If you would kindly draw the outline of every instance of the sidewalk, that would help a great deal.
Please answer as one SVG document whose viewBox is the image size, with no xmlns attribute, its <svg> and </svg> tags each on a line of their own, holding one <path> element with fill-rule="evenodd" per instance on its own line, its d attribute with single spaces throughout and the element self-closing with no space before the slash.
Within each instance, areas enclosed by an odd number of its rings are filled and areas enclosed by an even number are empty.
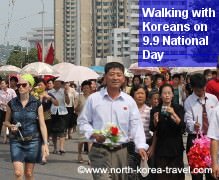
<svg viewBox="0 0 219 180">
<path fill-rule="evenodd" d="M 35 180 L 91 180 L 93 175 L 89 174 L 79 174 L 77 171 L 79 166 L 90 167 L 86 164 L 88 159 L 86 154 L 83 154 L 83 158 L 87 161 L 81 164 L 77 162 L 77 141 L 76 134 L 73 134 L 74 139 L 72 140 L 67 140 L 66 143 L 66 154 L 61 156 L 61 155 L 50 154 L 49 161 L 48 159 L 48 164 L 44 165 L 44 166 L 37 164 L 35 168 Z M 10 180 L 14 179 L 12 163 L 10 161 L 9 149 L 9 145 L 7 144 L 2 144 L 2 138 L 0 138 L 0 179 L 9 180 Z M 186 180 L 191 180 L 191 178 L 190 174 L 186 174 Z M 188 165 L 187 161 L 185 156 L 184 155 L 185 163 L 185 167 L 189 166 Z M 50 146 L 50 153 L 54 149 Z"/>
</svg>

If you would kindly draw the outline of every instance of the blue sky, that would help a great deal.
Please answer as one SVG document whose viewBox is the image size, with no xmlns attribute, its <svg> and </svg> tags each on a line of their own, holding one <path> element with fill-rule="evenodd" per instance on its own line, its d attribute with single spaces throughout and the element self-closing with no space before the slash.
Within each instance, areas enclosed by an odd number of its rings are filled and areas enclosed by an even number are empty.
<svg viewBox="0 0 219 180">
<path fill-rule="evenodd" d="M 37 13 L 43 10 L 42 9 L 42 0 L 1 0 L 0 11 L 0 44 L 4 44 L 5 42 L 9 42 L 10 44 L 17 45 L 24 45 L 25 43 L 24 41 L 20 41 L 20 37 L 22 36 L 26 36 L 26 33 L 31 31 L 32 28 L 38 27 L 42 27 L 41 15 Z M 54 25 L 54 13 L 54 0 L 43 0 L 44 2 L 46 14 L 45 15 L 45 27 L 53 27 Z M 9 21 L 11 22 L 9 26 L 7 29 L 7 25 Z M 13 4 L 12 6 L 12 2 L 14 2 L 14 9 L 12 10 Z"/>
</svg>

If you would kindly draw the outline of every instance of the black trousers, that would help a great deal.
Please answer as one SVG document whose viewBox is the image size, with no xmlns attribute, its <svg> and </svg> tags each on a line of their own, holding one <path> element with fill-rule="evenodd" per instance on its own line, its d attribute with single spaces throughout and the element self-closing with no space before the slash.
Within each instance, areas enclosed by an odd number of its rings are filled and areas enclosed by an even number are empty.
<svg viewBox="0 0 219 180">
<path fill-rule="evenodd" d="M 198 135 L 194 134 L 188 134 L 186 148 L 186 153 L 188 153 L 193 144 L 193 142 L 192 142 L 196 137 Z M 203 174 L 192 174 L 192 180 L 203 180 Z M 210 173 L 207 173 L 205 174 L 206 180 L 215 180 L 211 175 Z"/>
<path fill-rule="evenodd" d="M 3 123 L 5 120 L 5 116 L 6 112 L 1 110 L 0 111 L 0 134 L 1 136 L 1 132 L 3 124 Z"/>
</svg>

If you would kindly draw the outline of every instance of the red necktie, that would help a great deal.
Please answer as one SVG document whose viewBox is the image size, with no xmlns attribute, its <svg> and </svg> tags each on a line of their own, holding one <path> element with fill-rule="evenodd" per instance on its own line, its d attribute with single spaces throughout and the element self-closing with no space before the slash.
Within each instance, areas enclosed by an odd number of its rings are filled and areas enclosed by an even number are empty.
<svg viewBox="0 0 219 180">
<path fill-rule="evenodd" d="M 206 108 L 205 104 L 207 103 L 203 104 L 202 105 L 202 111 L 203 109 L 202 114 L 202 128 L 203 134 L 205 134 L 206 136 L 208 128 L 209 125 L 207 115 Z"/>
</svg>

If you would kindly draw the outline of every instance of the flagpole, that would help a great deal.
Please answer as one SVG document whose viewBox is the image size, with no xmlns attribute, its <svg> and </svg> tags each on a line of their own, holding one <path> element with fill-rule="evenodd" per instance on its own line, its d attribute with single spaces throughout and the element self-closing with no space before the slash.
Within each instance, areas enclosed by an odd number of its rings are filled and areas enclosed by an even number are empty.
<svg viewBox="0 0 219 180">
<path fill-rule="evenodd" d="M 40 12 L 42 15 L 42 62 L 45 62 L 45 58 L 44 60 L 45 56 L 45 46 L 44 33 L 44 29 L 45 31 L 44 26 L 44 12 L 45 14 L 44 7 L 44 2 L 45 1 L 41 0 L 42 4 L 42 9 L 43 7 L 42 12 Z"/>
</svg>

